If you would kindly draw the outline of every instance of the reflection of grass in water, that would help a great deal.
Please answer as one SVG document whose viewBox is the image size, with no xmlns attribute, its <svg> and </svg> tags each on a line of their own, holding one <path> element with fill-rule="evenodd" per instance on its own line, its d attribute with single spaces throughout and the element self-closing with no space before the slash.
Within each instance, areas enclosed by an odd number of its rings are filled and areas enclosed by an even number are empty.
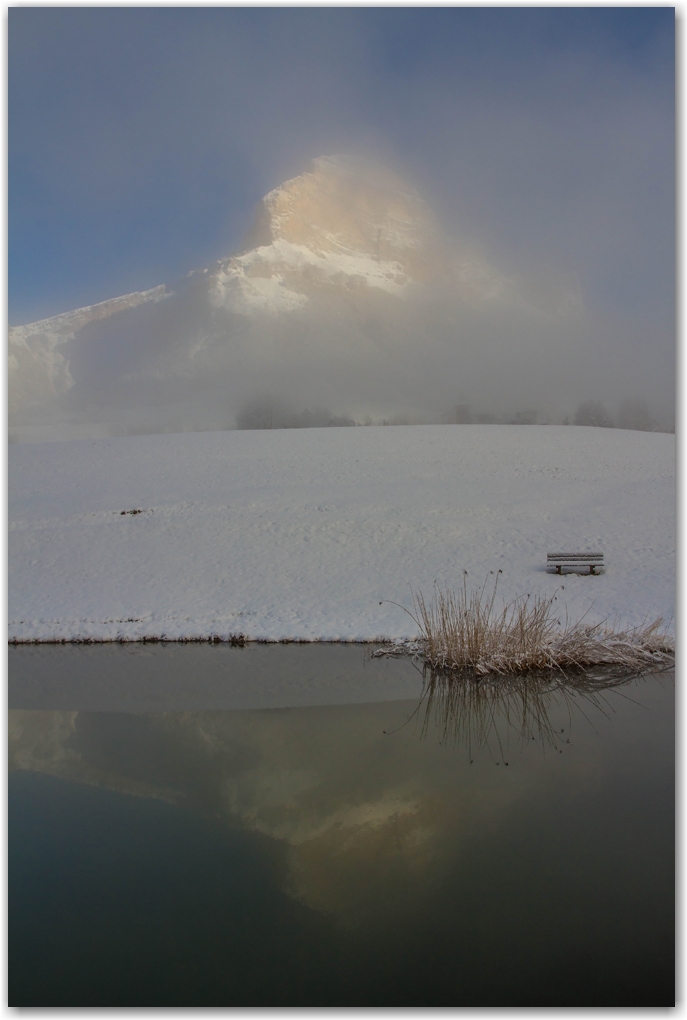
<svg viewBox="0 0 687 1020">
<path fill-rule="evenodd" d="M 487 590 L 488 578 L 479 589 L 468 591 L 465 572 L 462 588 L 457 593 L 447 588 L 435 587 L 434 598 L 427 602 L 421 592 L 413 593 L 414 613 L 406 609 L 421 631 L 413 649 L 432 670 L 449 675 L 460 675 L 466 668 L 482 676 L 494 674 L 505 676 L 549 670 L 581 670 L 597 666 L 617 666 L 631 672 L 673 664 L 674 643 L 662 629 L 662 618 L 633 628 L 608 627 L 605 622 L 587 625 L 583 618 L 571 623 L 557 606 L 557 594 L 546 597 L 530 593 L 506 603 L 500 611 L 495 608 L 499 570 L 491 590 Z"/>
<path fill-rule="evenodd" d="M 563 705 L 567 707 L 569 726 L 575 713 L 580 712 L 592 724 L 587 709 L 599 711 L 608 716 L 611 709 L 603 693 L 629 684 L 643 674 L 631 673 L 614 668 L 565 674 L 559 670 L 548 670 L 521 675 L 481 677 L 472 671 L 448 675 L 425 665 L 423 694 L 415 714 L 421 718 L 422 735 L 426 736 L 433 720 L 440 733 L 442 743 L 465 747 L 469 752 L 482 747 L 488 747 L 491 739 L 497 741 L 502 760 L 504 749 L 501 730 L 505 729 L 505 735 L 516 732 L 522 748 L 532 740 L 557 750 L 565 731 L 555 729 L 551 721 L 552 713 Z"/>
</svg>

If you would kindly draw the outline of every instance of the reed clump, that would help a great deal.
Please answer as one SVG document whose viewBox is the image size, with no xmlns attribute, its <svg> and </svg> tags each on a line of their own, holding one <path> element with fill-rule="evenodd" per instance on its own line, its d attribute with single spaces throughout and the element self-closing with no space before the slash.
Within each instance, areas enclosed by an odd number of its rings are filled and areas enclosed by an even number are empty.
<svg viewBox="0 0 687 1020">
<path fill-rule="evenodd" d="M 526 594 L 497 608 L 498 573 L 490 589 L 489 577 L 479 589 L 468 590 L 466 576 L 459 592 L 436 586 L 433 599 L 427 601 L 421 592 L 413 592 L 414 612 L 410 612 L 421 633 L 414 649 L 432 670 L 445 674 L 462 674 L 468 671 L 478 676 L 523 674 L 550 670 L 571 671 L 607 666 L 640 672 L 671 665 L 674 660 L 674 643 L 663 629 L 662 618 L 626 629 L 610 627 L 605 623 L 587 624 L 583 618 L 575 622 L 562 618 L 557 595 Z"/>
</svg>

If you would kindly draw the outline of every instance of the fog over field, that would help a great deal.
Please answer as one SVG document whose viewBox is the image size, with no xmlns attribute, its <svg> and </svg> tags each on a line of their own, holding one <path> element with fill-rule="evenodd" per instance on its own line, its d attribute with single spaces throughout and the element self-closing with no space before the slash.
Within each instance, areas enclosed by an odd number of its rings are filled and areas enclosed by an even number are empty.
<svg viewBox="0 0 687 1020">
<path fill-rule="evenodd" d="M 79 9 L 20 8 L 10 11 L 10 322 L 17 327 L 130 294 L 123 305 L 13 333 L 10 366 L 11 438 L 55 438 L 123 432 L 384 422 L 529 421 L 670 429 L 674 422 L 674 12 L 667 9 Z"/>
</svg>

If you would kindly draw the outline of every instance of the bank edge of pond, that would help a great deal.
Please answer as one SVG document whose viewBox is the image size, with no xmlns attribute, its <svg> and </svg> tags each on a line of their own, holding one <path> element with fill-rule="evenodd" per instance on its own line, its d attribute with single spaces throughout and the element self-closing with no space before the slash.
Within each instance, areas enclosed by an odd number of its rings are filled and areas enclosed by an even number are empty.
<svg viewBox="0 0 687 1020">
<path fill-rule="evenodd" d="M 120 644 L 124 645 L 147 644 L 223 644 L 241 648 L 252 645 L 322 644 L 343 645 L 358 645 L 362 646 L 377 645 L 387 647 L 391 650 L 404 648 L 406 643 L 385 636 L 361 639 L 331 638 L 300 638 L 296 637 L 270 638 L 251 638 L 241 634 L 234 634 L 224 636 L 213 634 L 182 637 L 169 637 L 163 634 L 159 636 L 152 635 L 134 638 L 120 636 L 116 637 L 26 638 L 10 637 L 7 644 L 12 647 L 24 645 L 79 645 Z"/>
<path fill-rule="evenodd" d="M 545 673 L 548 679 L 564 677 L 569 681 L 574 675 L 582 679 L 597 673 L 600 669 L 608 673 L 607 681 L 611 675 L 624 678 L 669 672 L 675 668 L 674 652 L 669 662 L 667 655 L 662 661 L 648 660 L 639 667 L 622 669 L 621 664 L 601 663 L 576 669 L 551 667 L 545 670 L 520 670 L 482 674 L 475 670 L 464 669 L 459 671 L 437 669 L 423 654 L 420 637 L 402 640 L 384 637 L 364 640 L 289 638 L 265 638 L 251 639 L 242 634 L 233 634 L 226 637 L 213 634 L 207 636 L 172 638 L 152 636 L 133 639 L 121 637 L 114 638 L 10 639 L 7 644 L 11 648 L 32 647 L 36 648 L 65 647 L 122 647 L 153 646 L 174 648 L 192 645 L 213 646 L 236 649 L 285 646 L 347 648 L 358 648 L 366 652 L 365 659 L 370 661 L 403 660 L 413 663 L 429 686 L 438 681 L 444 684 L 468 680 L 487 686 L 496 684 L 502 686 L 512 682 L 541 679 Z"/>
</svg>

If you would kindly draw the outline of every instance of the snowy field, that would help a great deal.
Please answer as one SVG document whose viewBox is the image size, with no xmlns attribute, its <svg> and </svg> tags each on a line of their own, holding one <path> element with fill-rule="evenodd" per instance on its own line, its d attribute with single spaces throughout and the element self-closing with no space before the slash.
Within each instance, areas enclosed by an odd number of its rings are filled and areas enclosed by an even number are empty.
<svg viewBox="0 0 687 1020">
<path fill-rule="evenodd" d="M 411 588 L 430 596 L 434 583 L 458 587 L 467 569 L 469 585 L 478 585 L 500 568 L 499 589 L 507 599 L 532 591 L 558 594 L 562 614 L 635 624 L 662 615 L 673 629 L 675 585 L 675 441 L 672 435 L 583 427 L 466 425 L 342 428 L 171 434 L 12 445 L 9 449 L 9 638 L 18 640 L 188 638 L 244 634 L 247 638 L 364 641 L 413 637 L 418 631 L 411 618 L 387 599 L 412 608 Z M 546 573 L 547 551 L 603 550 L 607 569 L 598 577 Z"/>
</svg>

